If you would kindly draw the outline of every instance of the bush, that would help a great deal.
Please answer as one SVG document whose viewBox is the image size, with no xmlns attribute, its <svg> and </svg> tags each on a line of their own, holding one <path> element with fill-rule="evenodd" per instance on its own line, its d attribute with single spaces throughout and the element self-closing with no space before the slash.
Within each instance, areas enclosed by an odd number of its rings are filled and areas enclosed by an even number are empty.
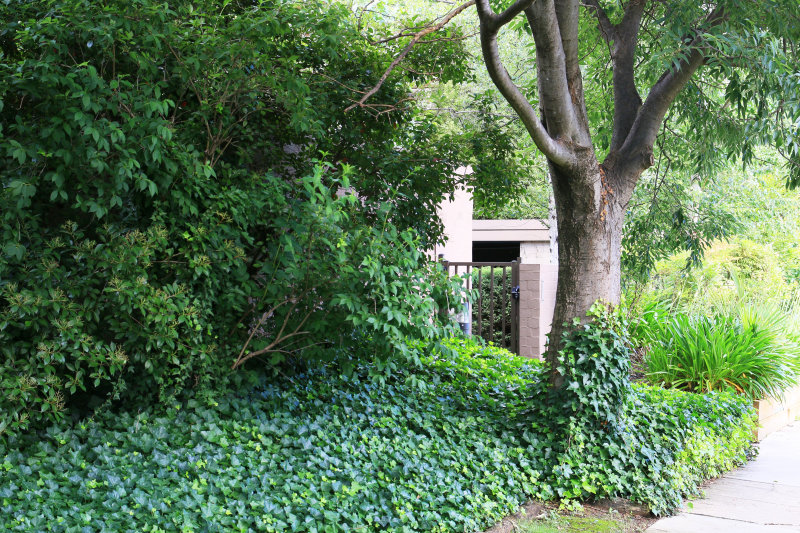
<svg viewBox="0 0 800 533">
<path fill-rule="evenodd" d="M 368 73 L 381 71 L 392 57 L 369 46 L 344 5 L 284 0 L 276 2 L 189 2 L 51 0 L 0 4 L 0 436 L 60 420 L 72 411 L 77 417 L 110 400 L 167 401 L 185 388 L 203 389 L 208 397 L 230 379 L 230 367 L 250 356 L 272 366 L 297 357 L 309 345 L 363 345 L 370 358 L 413 357 L 399 339 L 413 331 L 415 336 L 447 335 L 432 320 L 434 307 L 447 308 L 448 295 L 439 275 L 426 267 L 422 251 L 439 237 L 440 227 L 430 220 L 440 198 L 454 187 L 457 148 L 451 138 L 434 140 L 435 127 L 411 120 L 416 110 L 405 105 L 379 117 L 361 109 L 343 113 L 354 88 L 374 83 Z M 392 104 L 406 97 L 409 79 L 393 78 L 376 97 L 375 105 Z M 450 74 L 464 73 L 455 41 L 444 45 Z M 362 194 L 363 202 L 335 195 L 345 175 Z M 335 166 L 316 161 L 322 151 L 336 155 Z"/>
<path fill-rule="evenodd" d="M 687 253 L 679 254 L 658 265 L 648 288 L 646 299 L 650 302 L 664 300 L 670 301 L 677 307 L 690 313 L 724 313 L 739 302 L 751 303 L 780 302 L 793 290 L 788 280 L 790 274 L 784 271 L 781 259 L 771 247 L 738 237 L 729 243 L 716 243 L 706 252 L 702 265 L 686 270 Z"/>
<path fill-rule="evenodd" d="M 454 289 L 437 267 L 427 263 L 415 232 L 388 225 L 373 227 L 365 219 L 359 202 L 351 194 L 339 197 L 320 180 L 326 167 L 319 166 L 314 175 L 299 179 L 300 193 L 278 178 L 267 176 L 248 191 L 234 188 L 209 200 L 220 211 L 202 210 L 202 214 L 156 225 L 144 232 L 109 226 L 100 231 L 96 242 L 71 223 L 39 249 L 33 248 L 5 287 L 0 304 L 5 303 L 0 330 L 5 369 L 0 385 L 0 434 L 64 417 L 69 400 L 81 400 L 81 392 L 103 399 L 117 397 L 130 386 L 137 395 L 166 401 L 188 385 L 196 387 L 222 381 L 231 365 L 239 366 L 258 356 L 275 366 L 291 355 L 320 355 L 308 348 L 359 343 L 364 353 L 385 362 L 384 372 L 397 365 L 398 358 L 410 362 L 420 354 L 410 352 L 404 340 L 409 334 L 428 339 L 447 336 L 454 328 L 438 321 L 438 310 L 455 301 Z M 272 239 L 257 244 L 261 259 L 246 260 L 243 248 L 253 246 L 253 233 L 272 234 Z M 383 206 L 384 217 L 390 216 L 390 206 Z M 264 211 L 273 215 L 261 220 Z"/>
<path fill-rule="evenodd" d="M 647 351 L 646 360 L 648 369 L 646 375 L 653 384 L 695 392 L 706 392 L 714 390 L 729 390 L 746 396 L 751 399 L 781 396 L 784 391 L 797 383 L 800 375 L 800 346 L 792 339 L 787 315 L 779 309 L 764 305 L 757 307 L 743 305 L 725 315 L 694 316 L 679 312 L 669 312 L 658 306 L 652 306 L 643 313 L 637 325 L 637 336 Z"/>
<path fill-rule="evenodd" d="M 562 410 L 542 402 L 547 393 L 541 364 L 463 339 L 425 356 L 422 368 L 402 369 L 380 383 L 369 377 L 371 366 L 359 362 L 349 378 L 333 367 L 315 369 L 225 397 L 212 407 L 190 401 L 161 413 L 150 409 L 117 415 L 104 414 L 70 428 L 51 426 L 38 442 L 33 437 L 15 438 L 0 449 L 0 527 L 9 531 L 90 529 L 94 531 L 208 529 L 279 531 L 446 531 L 483 530 L 529 499 L 627 497 L 650 504 L 658 515 L 670 511 L 701 481 L 744 459 L 753 425 L 752 408 L 744 399 L 725 394 L 698 395 L 619 383 L 596 393 L 591 389 L 620 358 L 604 366 L 597 357 L 577 355 L 566 394 L 575 400 Z M 606 346 L 613 335 L 588 331 L 592 342 L 575 341 L 582 346 Z M 570 435 L 554 428 L 571 428 Z"/>
</svg>

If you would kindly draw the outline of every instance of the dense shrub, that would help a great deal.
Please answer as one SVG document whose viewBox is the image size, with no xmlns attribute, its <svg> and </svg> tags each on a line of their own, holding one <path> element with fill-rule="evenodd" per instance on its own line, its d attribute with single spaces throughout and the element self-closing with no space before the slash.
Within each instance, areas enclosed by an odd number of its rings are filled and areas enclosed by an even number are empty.
<svg viewBox="0 0 800 533">
<path fill-rule="evenodd" d="M 347 378 L 332 367 L 292 375 L 252 391 L 244 390 L 210 407 L 191 401 L 161 414 L 149 410 L 116 416 L 100 415 L 71 429 L 52 427 L 37 441 L 30 437 L 14 439 L 0 451 L 0 527 L 10 531 L 91 529 L 95 531 L 209 529 L 277 531 L 478 531 L 515 509 L 528 498 L 590 498 L 608 495 L 627 497 L 652 505 L 656 513 L 668 512 L 700 481 L 744 459 L 753 425 L 749 402 L 726 394 L 700 395 L 636 386 L 621 398 L 617 393 L 628 389 L 623 383 L 594 393 L 590 384 L 611 368 L 590 355 L 570 372 L 569 393 L 576 402 L 560 413 L 547 403 L 541 365 L 470 341 L 460 341 L 425 357 L 421 368 L 397 372 L 381 384 L 366 377 L 371 370 L 362 364 Z M 600 410 L 621 408 L 614 417 L 598 414 L 591 400 L 601 402 Z M 554 431 L 571 427 L 571 435 Z"/>
<path fill-rule="evenodd" d="M 28 423 L 64 417 L 66 400 L 83 390 L 101 398 L 119 395 L 129 383 L 137 393 L 152 394 L 164 402 L 186 385 L 198 386 L 255 357 L 266 357 L 273 365 L 285 360 L 289 353 L 321 344 L 327 346 L 359 343 L 366 354 L 386 361 L 385 372 L 400 360 L 411 361 L 420 355 L 409 350 L 404 339 L 411 334 L 431 340 L 446 335 L 450 324 L 438 322 L 438 311 L 455 301 L 453 289 L 439 269 L 427 264 L 414 231 L 400 231 L 391 224 L 375 227 L 364 220 L 360 202 L 352 195 L 338 196 L 320 181 L 325 167 L 318 167 L 315 174 L 297 181 L 304 187 L 296 194 L 284 181 L 268 176 L 247 192 L 236 187 L 213 199 L 218 210 L 175 221 L 168 220 L 145 231 L 104 228 L 95 242 L 73 225 L 64 226 L 62 234 L 27 255 L 39 259 L 4 287 L 3 298 L 7 303 L 0 332 L 5 369 L 2 378 L 0 432 L 25 428 Z M 257 247 L 263 258 L 246 260 L 243 249 L 253 244 L 249 229 L 275 235 Z M 259 218 L 263 212 L 273 213 L 266 221 Z M 392 212 L 386 205 L 385 218 Z"/>
<path fill-rule="evenodd" d="M 368 46 L 344 5 L 310 2 L 187 2 L 52 0 L 0 3 L 0 422 L 0 435 L 62 418 L 71 407 L 83 411 L 126 391 L 137 402 L 168 398 L 186 387 L 205 389 L 225 383 L 232 364 L 254 354 L 273 365 L 311 345 L 364 344 L 370 358 L 409 355 L 399 339 L 413 329 L 416 336 L 436 335 L 433 307 L 447 307 L 447 292 L 430 293 L 428 281 L 440 280 L 423 266 L 422 251 L 439 237 L 441 227 L 431 221 L 437 202 L 454 187 L 455 140 L 414 117 L 414 106 L 401 105 L 392 113 L 377 116 L 363 109 L 343 113 L 355 89 L 373 83 L 370 72 L 380 72 L 392 57 Z M 386 83 L 374 104 L 391 106 L 404 98 L 415 73 Z M 450 77 L 464 74 L 454 39 L 443 58 Z M 346 174 L 363 201 L 336 195 Z M 336 167 L 315 163 L 323 150 Z"/>
</svg>

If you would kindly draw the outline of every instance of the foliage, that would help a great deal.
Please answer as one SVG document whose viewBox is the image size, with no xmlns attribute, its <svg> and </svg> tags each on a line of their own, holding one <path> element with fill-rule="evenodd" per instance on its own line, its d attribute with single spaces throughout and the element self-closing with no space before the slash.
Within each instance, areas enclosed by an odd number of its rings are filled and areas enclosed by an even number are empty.
<svg viewBox="0 0 800 533">
<path fill-rule="evenodd" d="M 443 83 L 419 83 L 413 96 L 428 113 L 425 120 L 435 123 L 440 134 L 460 138 L 461 160 L 472 169 L 468 182 L 473 192 L 475 218 L 541 219 L 547 217 L 548 188 L 546 161 L 527 143 L 524 128 L 514 117 L 513 112 L 494 87 L 485 69 L 473 69 L 459 81 Z M 367 0 L 347 3 L 358 11 L 364 29 L 376 43 L 390 36 L 401 36 L 381 43 L 382 47 L 390 46 L 395 54 L 409 43 L 412 34 L 424 21 L 441 15 L 442 3 L 421 0 L 381 3 L 378 8 Z M 447 53 L 430 48 L 438 43 L 459 42 L 468 57 L 474 58 L 480 55 L 477 20 L 471 17 L 459 17 L 440 30 L 436 39 L 424 39 L 413 48 L 411 53 L 400 65 L 400 69 L 408 61 L 423 56 L 428 58 L 427 69 L 437 70 L 446 66 Z M 503 56 L 515 61 L 516 70 L 524 72 L 527 82 L 534 79 L 533 69 L 525 68 L 524 61 L 529 57 L 524 40 L 513 34 L 505 35 L 500 47 Z M 373 72 L 376 77 L 382 72 Z"/>
<path fill-rule="evenodd" d="M 709 475 L 714 475 L 743 461 L 749 448 L 754 422 L 751 404 L 747 400 L 728 395 L 702 396 L 676 392 L 666 392 L 641 386 L 631 387 L 628 376 L 629 355 L 624 321 L 620 315 L 596 304 L 592 311 L 592 320 L 565 337 L 558 370 L 565 378 L 565 385 L 558 391 L 540 391 L 541 405 L 528 413 L 531 429 L 523 434 L 545 451 L 552 465 L 549 474 L 551 496 L 567 499 L 625 497 L 648 504 L 656 515 L 669 513 L 679 505 L 683 496 L 694 492 L 696 484 Z"/>
<path fill-rule="evenodd" d="M 512 290 L 512 281 L 510 271 L 498 268 L 488 267 L 480 267 L 477 272 L 473 272 L 473 285 L 482 297 L 473 303 L 472 310 L 472 333 L 488 340 L 498 346 L 506 348 L 511 348 L 511 330 L 513 326 L 511 322 Z"/>
<path fill-rule="evenodd" d="M 704 255 L 714 242 L 731 236 L 741 229 L 741 223 L 722 199 L 733 192 L 713 178 L 701 179 L 694 178 L 688 179 L 680 174 L 667 177 L 657 171 L 644 175 L 634 193 L 623 231 L 623 245 L 622 264 L 624 271 L 623 281 L 628 286 L 647 281 L 659 263 L 674 254 L 678 254 L 684 268 L 697 267 L 701 262 Z"/>
<path fill-rule="evenodd" d="M 81 412 L 115 398 L 165 401 L 189 386 L 208 391 L 227 382 L 231 364 L 259 351 L 274 365 L 311 344 L 356 344 L 385 359 L 396 350 L 412 358 L 399 339 L 413 331 L 415 336 L 447 335 L 432 319 L 434 306 L 448 307 L 448 289 L 430 291 L 443 277 L 427 271 L 421 252 L 442 236 L 431 218 L 439 199 L 455 187 L 456 142 L 415 117 L 414 106 L 394 106 L 407 95 L 409 78 L 388 83 L 377 103 L 395 110 L 378 116 L 364 110 L 343 114 L 352 87 L 368 85 L 365 71 L 379 71 L 391 58 L 369 47 L 344 6 L 291 2 L 121 2 L 53 1 L 0 3 L 0 234 L 3 240 L 0 262 L 0 434 L 60 419 L 73 407 Z M 445 78 L 463 76 L 462 56 L 453 52 Z M 340 186 L 356 187 L 362 199 L 335 196 Z M 336 166 L 317 162 L 321 150 Z"/>
<path fill-rule="evenodd" d="M 128 529 L 199 530 L 210 528 L 271 531 L 453 531 L 478 530 L 518 508 L 540 475 L 537 452 L 516 441 L 503 423 L 505 405 L 488 406 L 459 387 L 422 389 L 398 379 L 377 386 L 362 367 L 349 378 L 333 370 L 314 370 L 239 396 L 223 399 L 214 408 L 191 404 L 159 416 L 147 412 L 102 417 L 71 430 L 51 428 L 40 442 L 0 451 L 0 523 L 5 531 L 89 527 L 97 531 L 116 531 Z M 509 392 L 508 396 L 522 402 L 521 396 Z M 480 370 L 473 377 L 483 384 Z"/>
<path fill-rule="evenodd" d="M 739 173 L 727 176 L 732 191 L 747 190 L 749 194 L 725 194 L 724 199 L 731 204 L 729 209 L 733 211 L 744 225 L 743 237 L 759 243 L 769 243 L 772 249 L 777 253 L 787 281 L 800 283 L 800 243 L 796 237 L 800 232 L 800 194 L 785 187 L 785 179 L 781 172 L 775 172 L 779 164 L 778 156 L 771 152 L 756 152 L 759 160 L 753 171 L 743 175 Z"/>
<path fill-rule="evenodd" d="M 471 338 L 455 338 L 443 343 L 439 350 L 434 351 L 422 359 L 424 367 L 430 370 L 430 379 L 451 396 L 474 396 L 477 401 L 477 407 L 486 406 L 492 409 L 499 409 L 512 418 L 521 411 L 529 408 L 526 396 L 529 389 L 539 383 L 544 366 L 541 360 L 513 356 L 505 349 L 485 344 L 480 338 Z"/>
<path fill-rule="evenodd" d="M 671 312 L 657 305 L 652 305 L 643 312 L 637 324 L 636 333 L 640 343 L 646 347 L 647 377 L 652 383 L 666 387 L 698 392 L 717 390 L 729 390 L 753 399 L 782 396 L 783 391 L 798 383 L 800 376 L 800 347 L 792 337 L 787 314 L 778 308 L 765 305 L 759 307 L 742 305 L 727 314 L 705 315 L 691 315 L 681 312 Z"/>
<path fill-rule="evenodd" d="M 448 349 L 430 352 L 421 368 L 399 371 L 381 384 L 367 377 L 371 368 L 361 362 L 348 378 L 333 367 L 312 369 L 224 397 L 213 407 L 191 400 L 162 412 L 149 409 L 113 415 L 106 413 L 72 427 L 52 426 L 40 437 L 13 438 L 0 449 L 0 526 L 9 531 L 91 529 L 95 531 L 227 529 L 273 531 L 451 531 L 480 530 L 513 511 L 527 499 L 613 495 L 629 496 L 652 505 L 659 514 L 678 504 L 681 495 L 694 490 L 694 484 L 741 459 L 751 431 L 750 406 L 742 399 L 722 394 L 703 396 L 636 386 L 628 397 L 618 434 L 594 427 L 593 441 L 577 435 L 571 441 L 552 433 L 549 408 L 540 403 L 537 418 L 509 417 L 531 406 L 531 393 L 544 394 L 542 366 L 500 350 L 465 340 L 451 342 Z M 572 372 L 577 381 L 597 374 Z M 569 393 L 579 399 L 584 397 L 579 386 Z"/>
<path fill-rule="evenodd" d="M 671 301 L 672 305 L 691 313 L 725 313 L 739 302 L 763 303 L 770 302 L 779 304 L 792 294 L 792 284 L 783 268 L 783 262 L 770 245 L 760 244 L 744 238 L 734 238 L 727 242 L 717 242 L 707 250 L 702 264 L 687 270 L 686 266 L 687 254 L 680 254 L 659 263 L 649 283 L 645 286 L 644 303 L 662 300 Z"/>
<path fill-rule="evenodd" d="M 503 105 L 496 101 L 498 95 L 488 91 L 475 96 L 467 108 L 475 114 L 475 122 L 460 125 L 470 131 L 471 151 L 474 155 L 473 168 L 475 183 L 473 193 L 475 219 L 546 219 L 548 214 L 547 174 L 545 162 L 520 140 L 525 138 L 519 124 L 509 124 L 502 112 L 507 111 Z"/>
<path fill-rule="evenodd" d="M 23 430 L 29 422 L 64 417 L 66 400 L 83 390 L 101 397 L 120 394 L 129 381 L 138 394 L 155 386 L 164 402 L 190 379 L 195 383 L 221 375 L 234 361 L 233 351 L 241 348 L 236 367 L 256 356 L 266 356 L 272 366 L 312 344 L 343 345 L 358 342 L 372 357 L 387 362 L 383 372 L 398 364 L 390 356 L 411 360 L 419 355 L 409 350 L 404 339 L 412 334 L 431 340 L 447 336 L 454 326 L 438 321 L 439 311 L 454 302 L 457 288 L 421 252 L 419 239 L 412 230 L 401 231 L 387 222 L 392 206 L 383 205 L 384 225 L 370 226 L 355 195 L 338 196 L 320 181 L 327 167 L 319 166 L 313 174 L 298 181 L 302 191 L 294 194 L 290 185 L 270 175 L 249 191 L 233 190 L 226 212 L 202 215 L 196 226 L 156 226 L 145 232 L 121 233 L 112 226 L 94 243 L 72 226 L 67 227 L 62 238 L 45 246 L 42 258 L 17 281 L 6 285 L 3 330 L 5 365 L 0 429 Z M 275 235 L 260 246 L 263 259 L 248 265 L 257 272 L 249 276 L 241 247 L 249 244 L 235 226 L 224 223 L 227 212 L 239 215 L 230 221 Z M 183 230 L 183 246 L 177 248 L 167 237 Z M 268 220 L 257 220 L 264 211 L 274 214 Z M 164 277 L 179 280 L 162 286 Z M 340 185 L 348 186 L 346 175 Z"/>
<path fill-rule="evenodd" d="M 669 513 L 677 508 L 683 495 L 695 494 L 701 481 L 715 478 L 740 465 L 750 458 L 753 437 L 757 421 L 752 405 L 749 401 L 733 394 L 718 392 L 703 395 L 635 385 L 633 398 L 629 407 L 632 419 L 628 444 L 634 452 L 630 466 L 644 470 L 625 475 L 632 499 L 650 503 L 655 514 Z"/>
<path fill-rule="evenodd" d="M 776 255 L 787 281 L 797 281 L 800 270 L 800 249 L 796 237 L 800 229 L 800 196 L 786 188 L 786 176 L 781 166 L 781 157 L 774 149 L 757 149 L 750 165 L 743 169 L 741 162 L 726 159 L 714 168 L 710 176 L 704 176 L 687 161 L 679 168 L 675 167 L 682 158 L 680 149 L 668 161 L 665 156 L 653 170 L 644 174 L 629 206 L 624 233 L 623 279 L 629 291 L 639 289 L 649 280 L 651 274 L 658 278 L 668 272 L 699 267 L 706 254 L 714 255 L 720 247 L 720 241 L 732 241 L 735 245 L 744 240 L 768 245 L 772 250 L 764 253 Z"/>
</svg>

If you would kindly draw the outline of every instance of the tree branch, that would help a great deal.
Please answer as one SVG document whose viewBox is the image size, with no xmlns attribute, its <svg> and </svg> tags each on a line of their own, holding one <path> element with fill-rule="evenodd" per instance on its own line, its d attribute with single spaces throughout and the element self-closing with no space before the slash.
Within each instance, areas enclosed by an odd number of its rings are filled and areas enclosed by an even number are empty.
<svg viewBox="0 0 800 533">
<path fill-rule="evenodd" d="M 669 68 L 652 87 L 644 103 L 639 110 L 626 139 L 619 150 L 622 163 L 637 172 L 625 172 L 624 174 L 635 176 L 653 164 L 653 146 L 661 125 L 668 110 L 680 91 L 694 74 L 706 62 L 708 46 L 698 29 L 688 45 L 688 54 L 681 58 L 676 65 Z M 720 6 L 705 18 L 706 27 L 720 24 L 727 18 L 723 7 Z"/>
<path fill-rule="evenodd" d="M 642 105 L 642 100 L 635 83 L 634 72 L 636 50 L 640 26 L 646 2 L 642 0 L 631 0 L 619 25 L 614 28 L 614 40 L 611 46 L 611 55 L 613 63 L 613 71 L 614 113 L 611 146 L 611 152 L 619 149 L 627 137 Z"/>
<path fill-rule="evenodd" d="M 568 60 L 563 47 L 560 23 L 553 0 L 539 0 L 524 11 L 532 31 L 536 49 L 536 60 L 538 72 L 537 79 L 540 95 L 540 106 L 544 114 L 549 134 L 557 139 L 563 137 L 582 145 L 588 146 L 592 143 L 588 133 L 588 127 L 579 128 L 577 118 L 576 108 L 581 108 L 582 104 L 580 91 L 576 91 L 577 87 L 571 84 L 567 71 Z M 577 48 L 574 48 L 574 68 L 578 69 L 577 60 Z M 568 27 L 578 21 L 566 21 Z M 580 71 L 577 75 L 577 83 L 580 84 Z M 577 10 L 572 15 L 577 16 Z"/>
<path fill-rule="evenodd" d="M 490 6 L 487 3 L 484 14 L 480 15 L 482 24 L 485 23 L 490 31 L 497 33 L 504 25 L 508 24 L 511 20 L 533 4 L 535 0 L 517 0 L 514 4 L 499 14 L 494 13 Z"/>
<path fill-rule="evenodd" d="M 572 88 L 576 81 L 580 82 L 581 76 L 579 62 L 579 45 L 578 41 L 579 23 L 579 3 L 574 0 L 555 0 L 555 11 L 560 32 L 563 51 L 566 67 L 566 75 Z"/>
<path fill-rule="evenodd" d="M 472 5 L 475 5 L 476 0 L 470 0 L 453 9 L 436 24 L 425 28 L 415 34 L 409 43 L 393 61 L 385 71 L 375 86 L 364 94 L 360 100 L 346 108 L 344 112 L 348 112 L 357 107 L 363 107 L 367 100 L 378 91 L 388 78 L 391 73 L 397 66 L 408 54 L 415 45 L 424 37 L 429 34 L 439 30 L 447 24 L 456 16 Z"/>
<path fill-rule="evenodd" d="M 554 163 L 561 166 L 571 166 L 575 161 L 575 157 L 571 150 L 551 137 L 540 120 L 535 110 L 512 80 L 500 58 L 497 45 L 498 22 L 501 18 L 493 13 L 489 5 L 489 0 L 476 0 L 477 8 L 480 24 L 481 45 L 485 65 L 492 80 L 512 108 L 519 116 L 537 147 Z M 521 2 L 516 2 L 513 7 L 521 7 Z"/>
</svg>

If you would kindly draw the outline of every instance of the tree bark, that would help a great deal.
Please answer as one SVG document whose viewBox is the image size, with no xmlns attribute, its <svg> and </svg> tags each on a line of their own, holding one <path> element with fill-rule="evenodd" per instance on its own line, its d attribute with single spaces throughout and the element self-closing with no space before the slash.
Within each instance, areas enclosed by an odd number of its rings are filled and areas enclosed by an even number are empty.
<svg viewBox="0 0 800 533">
<path fill-rule="evenodd" d="M 572 169 L 550 166 L 556 210 L 558 237 L 558 279 L 555 310 L 545 358 L 551 370 L 550 383 L 555 387 L 562 386 L 563 378 L 557 371 L 559 351 L 563 334 L 574 329 L 574 319 L 583 324 L 588 321 L 587 312 L 597 300 L 615 305 L 619 304 L 621 292 L 621 251 L 622 233 L 625 211 L 632 190 L 621 185 L 630 180 L 608 174 L 597 161 L 592 150 L 587 152 Z"/>
</svg>

